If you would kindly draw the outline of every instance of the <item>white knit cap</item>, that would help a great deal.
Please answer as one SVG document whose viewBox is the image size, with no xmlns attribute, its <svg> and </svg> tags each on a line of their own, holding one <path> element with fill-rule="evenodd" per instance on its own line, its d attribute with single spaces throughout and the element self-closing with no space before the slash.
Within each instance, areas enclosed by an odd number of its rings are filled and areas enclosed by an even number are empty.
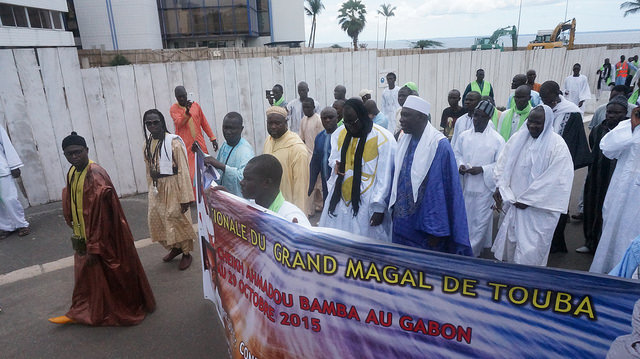
<svg viewBox="0 0 640 359">
<path fill-rule="evenodd" d="M 404 102 L 403 108 L 409 108 L 417 111 L 422 113 L 426 115 L 430 115 L 430 109 L 431 105 L 426 101 L 418 96 L 411 95 L 406 98 L 405 104 Z"/>
</svg>

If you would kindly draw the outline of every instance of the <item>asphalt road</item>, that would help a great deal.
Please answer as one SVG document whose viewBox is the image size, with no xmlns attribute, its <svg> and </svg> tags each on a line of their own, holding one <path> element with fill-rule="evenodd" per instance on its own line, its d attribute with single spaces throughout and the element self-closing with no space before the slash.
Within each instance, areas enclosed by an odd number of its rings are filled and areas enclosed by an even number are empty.
<svg viewBox="0 0 640 359">
<path fill-rule="evenodd" d="M 64 223 L 60 202 L 26 209 L 27 218 L 32 227 L 31 235 L 24 237 L 11 236 L 0 241 L 0 346 L 1 358 L 134 358 L 227 358 L 229 355 L 223 331 L 212 303 L 203 298 L 199 256 L 195 254 L 192 266 L 186 271 L 177 270 L 178 259 L 164 264 L 161 259 L 166 252 L 159 244 L 149 244 L 147 222 L 147 200 L 145 194 L 120 199 L 139 248 L 138 252 L 158 303 L 157 310 L 138 326 L 121 328 L 116 327 L 96 328 L 79 325 L 58 326 L 48 322 L 47 318 L 64 314 L 69 307 L 73 285 L 73 271 L 69 257 L 73 254 L 69 240 L 69 230 Z M 569 253 L 551 253 L 548 266 L 587 271 L 594 256 L 576 253 L 575 249 L 583 245 L 582 223 L 573 221 L 566 226 L 566 236 Z M 582 169 L 575 172 L 570 210 L 574 213 L 587 169 Z M 482 257 L 493 258 L 487 250 Z"/>
</svg>

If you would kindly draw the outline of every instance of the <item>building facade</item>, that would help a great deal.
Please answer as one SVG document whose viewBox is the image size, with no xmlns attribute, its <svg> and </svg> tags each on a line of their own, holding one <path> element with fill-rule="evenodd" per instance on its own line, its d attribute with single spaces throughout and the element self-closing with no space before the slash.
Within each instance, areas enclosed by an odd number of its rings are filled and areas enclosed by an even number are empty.
<svg viewBox="0 0 640 359">
<path fill-rule="evenodd" d="M 304 6 L 302 0 L 74 0 L 71 5 L 74 9 L 82 48 L 111 50 L 201 47 L 238 47 L 272 45 L 297 47 L 304 43 Z"/>
<path fill-rule="evenodd" d="M 73 34 L 65 29 L 65 17 L 68 10 L 66 0 L 1 0 L 0 5 L 0 48 L 66 46 L 74 46 Z"/>
</svg>

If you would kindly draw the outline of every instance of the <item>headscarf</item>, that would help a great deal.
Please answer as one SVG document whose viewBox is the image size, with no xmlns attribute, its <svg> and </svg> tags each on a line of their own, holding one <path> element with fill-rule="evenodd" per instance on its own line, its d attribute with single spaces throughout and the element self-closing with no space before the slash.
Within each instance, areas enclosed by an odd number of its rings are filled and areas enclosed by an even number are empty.
<svg viewBox="0 0 640 359">
<path fill-rule="evenodd" d="M 530 111 L 532 112 L 541 107 L 544 109 L 544 118 L 545 116 L 544 128 L 541 134 L 533 141 L 533 145 L 525 149 L 525 145 L 531 136 L 527 126 L 523 125 L 509 140 L 510 154 L 506 162 L 504 169 L 504 174 L 499 181 L 506 181 L 506 184 L 510 183 L 515 167 L 517 161 L 520 157 L 521 150 L 527 151 L 532 160 L 531 176 L 535 178 L 541 175 L 545 170 L 547 166 L 547 161 L 549 157 L 546 152 L 554 150 L 549 144 L 553 135 L 553 127 L 554 117 L 552 109 L 548 105 L 540 104 Z M 504 198 L 509 201 L 514 199 Z"/>
<path fill-rule="evenodd" d="M 359 138 L 354 158 L 353 179 L 352 186 L 351 201 L 354 218 L 358 214 L 360 202 L 360 193 L 362 169 L 362 159 L 367 137 L 373 126 L 373 120 L 369 118 L 368 113 L 362 101 L 357 98 L 351 98 L 345 102 L 344 107 L 350 107 L 355 110 L 359 121 L 363 124 L 358 133 L 351 133 L 345 125 L 345 128 L 347 132 L 341 149 L 339 173 L 345 173 L 346 156 L 352 137 Z M 335 184 L 328 211 L 330 215 L 334 215 L 335 209 L 342 195 L 342 186 L 344 178 L 344 174 L 338 174 Z"/>
<path fill-rule="evenodd" d="M 406 87 L 416 92 L 418 92 L 418 86 L 413 82 L 407 82 L 401 87 Z"/>
<path fill-rule="evenodd" d="M 271 114 L 278 114 L 286 118 L 288 114 L 287 110 L 283 107 L 274 105 L 274 106 L 269 107 L 266 111 L 266 114 L 267 116 Z"/>
</svg>

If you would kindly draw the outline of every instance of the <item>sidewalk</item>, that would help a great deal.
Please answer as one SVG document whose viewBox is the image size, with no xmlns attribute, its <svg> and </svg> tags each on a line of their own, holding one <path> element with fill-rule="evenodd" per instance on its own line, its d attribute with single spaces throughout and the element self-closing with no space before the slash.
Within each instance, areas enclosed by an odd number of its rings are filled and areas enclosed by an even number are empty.
<svg viewBox="0 0 640 359">
<path fill-rule="evenodd" d="M 73 286 L 72 252 L 69 237 L 70 231 L 64 223 L 59 202 L 30 208 L 25 211 L 32 227 L 32 234 L 26 237 L 11 236 L 0 241 L 0 343 L 3 358 L 225 358 L 229 357 L 225 336 L 212 303 L 203 298 L 200 259 L 196 247 L 193 264 L 185 271 L 178 271 L 178 259 L 166 264 L 160 259 L 167 253 L 160 245 L 151 243 L 148 239 L 146 194 L 120 199 L 138 246 L 142 245 L 138 252 L 155 295 L 158 308 L 140 324 L 132 327 L 89 327 L 81 325 L 58 326 L 48 322 L 47 318 L 64 314 L 70 305 Z M 26 277 L 18 281 L 16 275 Z M 5 284 L 8 276 L 12 283 Z M 35 274 L 33 268 L 42 269 Z"/>
</svg>

